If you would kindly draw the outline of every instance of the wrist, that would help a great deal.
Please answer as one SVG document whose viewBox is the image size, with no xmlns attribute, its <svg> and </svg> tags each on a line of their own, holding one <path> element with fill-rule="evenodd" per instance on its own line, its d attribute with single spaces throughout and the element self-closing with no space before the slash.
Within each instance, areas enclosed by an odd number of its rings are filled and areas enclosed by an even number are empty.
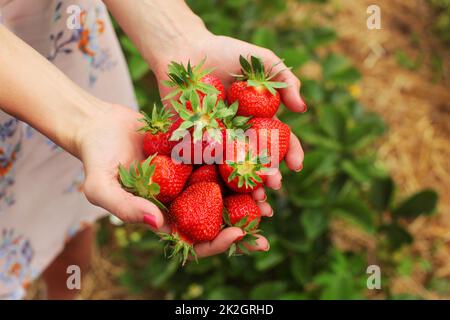
<svg viewBox="0 0 450 320">
<path fill-rule="evenodd" d="M 186 6 L 187 10 L 177 10 L 166 14 L 162 12 L 160 17 L 155 21 L 149 21 L 143 25 L 144 32 L 142 32 L 138 42 L 138 46 L 143 56 L 155 72 L 166 71 L 167 64 L 173 60 L 183 56 L 188 56 L 185 51 L 193 52 L 197 55 L 202 52 L 203 43 L 209 40 L 213 35 L 206 27 L 203 21 Z"/>
<path fill-rule="evenodd" d="M 92 132 L 96 130 L 98 120 L 103 118 L 110 108 L 108 103 L 91 96 L 87 100 L 74 102 L 77 104 L 74 109 L 77 110 L 77 114 L 72 117 L 73 129 L 69 130 L 70 134 L 67 138 L 67 146 L 64 148 L 80 160 L 82 159 L 82 152 L 83 146 Z"/>
</svg>

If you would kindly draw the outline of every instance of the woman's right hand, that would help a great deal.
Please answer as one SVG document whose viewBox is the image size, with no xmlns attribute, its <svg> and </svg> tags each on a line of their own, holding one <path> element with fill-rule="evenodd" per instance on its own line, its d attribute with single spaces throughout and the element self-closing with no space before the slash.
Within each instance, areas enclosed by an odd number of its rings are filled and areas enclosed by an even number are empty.
<svg viewBox="0 0 450 320">
<path fill-rule="evenodd" d="M 85 174 L 84 192 L 90 202 L 105 209 L 125 222 L 140 223 L 144 222 L 151 226 L 153 231 L 164 232 L 170 231 L 169 226 L 165 223 L 163 213 L 151 202 L 127 192 L 122 188 L 118 179 L 118 165 L 121 164 L 127 167 L 131 162 L 143 160 L 142 145 L 143 135 L 137 131 L 143 124 L 137 120 L 143 116 L 137 112 L 123 106 L 106 104 L 100 107 L 95 117 L 91 118 L 76 136 L 77 142 L 78 155 L 84 164 Z M 222 230 L 220 234 L 213 241 L 196 245 L 195 250 L 199 257 L 214 255 L 226 251 L 238 239 L 244 234 L 240 228 L 230 227 Z M 253 251 L 263 251 L 269 248 L 268 240 L 261 235 L 257 241 L 257 245 L 249 249 Z M 263 201 L 258 203 L 264 216 L 271 216 L 272 211 L 269 205 Z"/>
</svg>

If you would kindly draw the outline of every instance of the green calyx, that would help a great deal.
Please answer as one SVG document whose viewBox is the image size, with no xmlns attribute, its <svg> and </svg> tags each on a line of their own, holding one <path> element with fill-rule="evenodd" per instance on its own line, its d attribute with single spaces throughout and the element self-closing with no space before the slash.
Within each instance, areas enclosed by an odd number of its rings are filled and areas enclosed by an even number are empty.
<svg viewBox="0 0 450 320">
<path fill-rule="evenodd" d="M 165 106 L 159 107 L 154 103 L 151 116 L 146 113 L 142 110 L 141 112 L 143 116 L 139 121 L 143 122 L 144 126 L 139 129 L 140 132 L 149 132 L 152 134 L 162 133 L 166 133 L 169 129 L 171 125 L 171 118 L 175 115 Z"/>
<path fill-rule="evenodd" d="M 150 181 L 153 175 L 155 170 L 155 164 L 150 164 L 153 159 L 156 156 L 154 155 L 146 159 L 143 163 L 135 162 L 131 164 L 128 170 L 121 165 L 119 165 L 119 175 L 120 181 L 125 190 L 135 195 L 146 199 L 152 202 L 156 205 L 163 210 L 167 210 L 163 203 L 155 198 L 160 192 L 160 187 L 157 183 Z"/>
<path fill-rule="evenodd" d="M 228 257 L 242 255 L 249 255 L 250 251 L 247 249 L 246 245 L 251 246 L 257 246 L 256 240 L 259 238 L 255 235 L 261 232 L 261 230 L 256 228 L 259 222 L 259 219 L 254 219 L 248 223 L 248 216 L 244 217 L 236 223 L 232 224 L 230 220 L 229 214 L 226 208 L 224 208 L 223 213 L 223 219 L 226 225 L 232 227 L 238 227 L 242 229 L 245 233 L 244 237 L 230 246 L 228 253 Z"/>
<path fill-rule="evenodd" d="M 241 161 L 235 161 L 227 160 L 226 162 L 233 170 L 228 178 L 228 182 L 229 182 L 236 178 L 238 179 L 238 187 L 240 188 L 244 186 L 247 188 L 253 189 L 257 184 L 263 182 L 259 174 L 260 173 L 267 172 L 269 169 L 265 166 L 270 160 L 265 151 L 259 156 L 251 156 L 251 150 L 247 151 L 245 156 L 245 160 Z"/>
<path fill-rule="evenodd" d="M 182 96 L 187 97 L 190 95 L 192 91 L 199 91 L 205 94 L 219 94 L 219 91 L 213 86 L 209 84 L 206 84 L 200 81 L 204 76 L 212 72 L 214 69 L 202 69 L 206 59 L 203 59 L 197 66 L 192 66 L 189 60 L 186 68 L 182 63 L 178 63 L 173 61 L 168 65 L 168 74 L 169 80 L 162 81 L 164 85 L 173 89 L 174 90 L 163 99 L 169 99 L 181 93 Z"/>
<path fill-rule="evenodd" d="M 167 233 L 158 233 L 162 241 L 166 241 L 167 243 L 164 250 L 165 254 L 169 259 L 179 257 L 181 265 L 184 266 L 188 259 L 190 255 L 194 258 L 197 263 L 197 256 L 192 244 L 188 243 L 179 236 L 178 233 L 169 234 Z M 167 254 L 168 250 L 171 253 Z"/>
<path fill-rule="evenodd" d="M 237 108 L 228 108 L 222 100 L 217 100 L 217 95 L 206 95 L 201 103 L 198 95 L 194 90 L 186 101 L 184 98 L 181 103 L 177 101 L 172 101 L 172 105 L 183 121 L 177 130 L 174 131 L 170 139 L 172 141 L 178 141 L 183 137 L 188 129 L 193 129 L 193 142 L 201 141 L 203 137 L 203 134 L 206 130 L 214 140 L 219 141 L 221 140 L 220 128 L 218 120 L 222 120 L 236 113 Z M 187 107 L 187 103 L 189 100 L 192 110 Z"/>
<path fill-rule="evenodd" d="M 286 69 L 281 69 L 276 72 L 273 72 L 273 68 L 283 62 L 281 60 L 274 64 L 266 71 L 263 60 L 260 57 L 252 56 L 248 60 L 241 55 L 240 55 L 239 59 L 241 66 L 241 75 L 232 74 L 239 81 L 247 81 L 248 86 L 251 86 L 257 88 L 264 88 L 268 90 L 272 95 L 276 95 L 276 89 L 286 88 L 288 84 L 282 82 L 271 81 L 280 73 Z"/>
<path fill-rule="evenodd" d="M 228 116 L 227 116 L 223 118 L 223 122 L 226 128 L 229 129 L 241 129 L 244 131 L 250 128 L 252 126 L 247 122 L 252 118 L 250 117 L 240 116 L 236 116 L 236 115 L 238 108 L 238 101 L 236 101 L 228 107 L 230 111 Z"/>
</svg>

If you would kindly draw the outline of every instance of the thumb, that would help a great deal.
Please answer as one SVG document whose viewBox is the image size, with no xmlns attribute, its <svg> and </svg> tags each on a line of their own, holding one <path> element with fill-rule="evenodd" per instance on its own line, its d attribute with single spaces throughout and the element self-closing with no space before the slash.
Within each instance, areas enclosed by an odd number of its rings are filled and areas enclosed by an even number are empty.
<svg viewBox="0 0 450 320">
<path fill-rule="evenodd" d="M 163 215 L 157 206 L 148 200 L 135 196 L 125 191 L 120 185 L 116 177 L 110 177 L 100 174 L 88 175 L 84 184 L 84 192 L 89 202 L 95 205 L 103 208 L 125 222 L 134 223 L 144 223 L 148 224 L 155 229 L 159 229 L 163 225 L 164 221 Z"/>
</svg>

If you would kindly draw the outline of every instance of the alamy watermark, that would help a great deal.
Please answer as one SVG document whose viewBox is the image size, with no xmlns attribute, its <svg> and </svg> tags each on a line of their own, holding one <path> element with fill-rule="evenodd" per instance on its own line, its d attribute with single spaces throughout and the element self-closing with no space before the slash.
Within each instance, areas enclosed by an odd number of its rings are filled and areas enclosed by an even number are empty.
<svg viewBox="0 0 450 320">
<path fill-rule="evenodd" d="M 77 265 L 69 265 L 66 270 L 66 273 L 70 276 L 68 276 L 66 281 L 66 285 L 69 290 L 80 290 L 81 288 L 81 270 L 79 266 Z"/>
<path fill-rule="evenodd" d="M 369 16 L 366 21 L 367 28 L 370 30 L 377 30 L 381 29 L 381 10 L 379 6 L 377 5 L 372 5 L 368 6 L 366 11 Z"/>
<path fill-rule="evenodd" d="M 366 282 L 366 285 L 369 290 L 380 290 L 381 288 L 381 268 L 377 265 L 369 265 L 366 270 L 366 273 L 369 275 Z"/>
</svg>

